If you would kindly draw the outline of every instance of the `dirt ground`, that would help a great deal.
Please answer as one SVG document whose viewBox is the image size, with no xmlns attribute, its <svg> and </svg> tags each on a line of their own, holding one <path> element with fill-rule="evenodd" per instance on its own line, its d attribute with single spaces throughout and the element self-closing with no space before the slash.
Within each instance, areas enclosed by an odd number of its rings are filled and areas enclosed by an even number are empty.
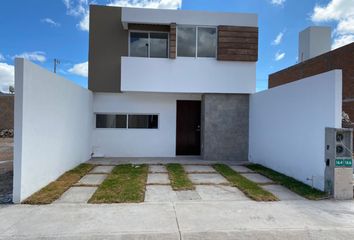
<svg viewBox="0 0 354 240">
<path fill-rule="evenodd" d="M 12 201 L 12 195 L 13 173 L 13 139 L 11 138 L 0 138 L 0 204 L 3 203 L 8 203 Z"/>
<path fill-rule="evenodd" d="M 14 159 L 13 158 L 13 138 L 0 138 L 0 161 L 5 161 Z"/>
</svg>

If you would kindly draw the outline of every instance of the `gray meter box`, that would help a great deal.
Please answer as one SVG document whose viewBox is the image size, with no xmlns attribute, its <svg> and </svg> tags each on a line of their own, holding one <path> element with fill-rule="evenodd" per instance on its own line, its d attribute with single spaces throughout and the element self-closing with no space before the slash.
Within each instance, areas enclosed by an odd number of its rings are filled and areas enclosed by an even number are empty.
<svg viewBox="0 0 354 240">
<path fill-rule="evenodd" d="M 353 199 L 353 162 L 352 155 L 353 151 L 352 146 L 352 139 L 353 129 L 344 129 L 326 128 L 325 137 L 325 162 L 326 166 L 325 171 L 325 191 L 327 192 L 336 199 L 341 200 Z"/>
</svg>

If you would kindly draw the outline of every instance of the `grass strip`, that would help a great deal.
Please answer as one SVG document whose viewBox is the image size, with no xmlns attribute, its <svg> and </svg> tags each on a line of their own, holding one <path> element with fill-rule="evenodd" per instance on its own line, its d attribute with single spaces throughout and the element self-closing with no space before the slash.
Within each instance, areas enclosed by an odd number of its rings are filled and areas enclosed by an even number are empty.
<svg viewBox="0 0 354 240">
<path fill-rule="evenodd" d="M 318 200 L 323 199 L 328 197 L 326 193 L 313 188 L 293 178 L 280 173 L 271 169 L 270 169 L 258 164 L 250 164 L 246 166 L 252 170 L 270 179 L 276 183 L 281 185 L 298 194 L 299 195 L 304 197 L 310 200 Z"/>
<path fill-rule="evenodd" d="M 233 186 L 238 188 L 239 189 L 247 196 L 252 199 L 256 201 L 275 201 L 279 200 L 276 196 L 260 187 L 259 185 L 249 180 L 238 173 L 236 172 L 228 166 L 224 164 L 216 164 L 212 167 L 227 179 Z"/>
<path fill-rule="evenodd" d="M 91 171 L 94 166 L 90 164 L 84 163 L 79 165 L 73 169 L 67 172 L 62 175 L 56 180 L 52 182 L 25 200 L 23 203 L 28 204 L 50 204 L 56 200 L 66 191 L 74 184 L 76 183 L 84 176 L 90 171 Z"/>
<path fill-rule="evenodd" d="M 89 203 L 135 203 L 144 201 L 145 191 L 146 182 L 148 173 L 148 165 L 136 165 L 126 164 L 116 166 L 99 187 L 89 201 Z"/>
<path fill-rule="evenodd" d="M 176 191 L 187 190 L 194 190 L 195 188 L 193 184 L 189 178 L 188 177 L 186 172 L 181 164 L 167 164 L 167 168 L 171 184 L 172 188 Z"/>
</svg>

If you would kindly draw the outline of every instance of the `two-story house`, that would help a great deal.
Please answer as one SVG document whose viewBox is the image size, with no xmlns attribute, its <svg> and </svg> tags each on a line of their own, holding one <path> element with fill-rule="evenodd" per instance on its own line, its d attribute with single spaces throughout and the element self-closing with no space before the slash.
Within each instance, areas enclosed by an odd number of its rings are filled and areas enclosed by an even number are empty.
<svg viewBox="0 0 354 240">
<path fill-rule="evenodd" d="M 248 160 L 249 94 L 255 93 L 256 81 L 256 62 L 258 58 L 258 25 L 257 14 L 199 12 L 195 11 L 125 8 L 91 5 L 90 10 L 89 59 L 89 82 L 88 87 L 93 93 L 93 107 L 95 122 L 93 133 L 93 151 L 96 156 L 117 157 L 172 157 L 180 155 L 199 155 L 208 160 Z"/>
</svg>

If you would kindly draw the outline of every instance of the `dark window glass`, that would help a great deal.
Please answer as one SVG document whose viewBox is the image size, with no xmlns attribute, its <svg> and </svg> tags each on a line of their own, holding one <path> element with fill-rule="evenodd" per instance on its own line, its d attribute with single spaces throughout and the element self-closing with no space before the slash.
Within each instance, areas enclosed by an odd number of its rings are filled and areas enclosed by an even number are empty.
<svg viewBox="0 0 354 240">
<path fill-rule="evenodd" d="M 153 129 L 157 129 L 158 127 L 158 115 L 129 115 L 128 118 L 128 128 L 138 128 Z"/>
<path fill-rule="evenodd" d="M 157 58 L 167 58 L 168 56 L 168 33 L 150 33 L 150 57 Z"/>
<path fill-rule="evenodd" d="M 178 56 L 183 57 L 195 57 L 196 55 L 196 28 L 194 27 L 178 27 L 177 32 L 177 52 Z"/>
<path fill-rule="evenodd" d="M 130 33 L 130 56 L 137 57 L 148 57 L 149 45 L 149 37 L 148 33 L 147 33 L 134 32 Z"/>
<path fill-rule="evenodd" d="M 216 42 L 217 44 L 216 37 L 216 29 L 214 28 L 198 27 L 198 57 L 208 57 L 212 58 L 216 57 Z"/>
<path fill-rule="evenodd" d="M 97 114 L 96 117 L 96 128 L 126 128 L 127 126 L 127 115 L 117 115 L 101 114 Z"/>
</svg>

